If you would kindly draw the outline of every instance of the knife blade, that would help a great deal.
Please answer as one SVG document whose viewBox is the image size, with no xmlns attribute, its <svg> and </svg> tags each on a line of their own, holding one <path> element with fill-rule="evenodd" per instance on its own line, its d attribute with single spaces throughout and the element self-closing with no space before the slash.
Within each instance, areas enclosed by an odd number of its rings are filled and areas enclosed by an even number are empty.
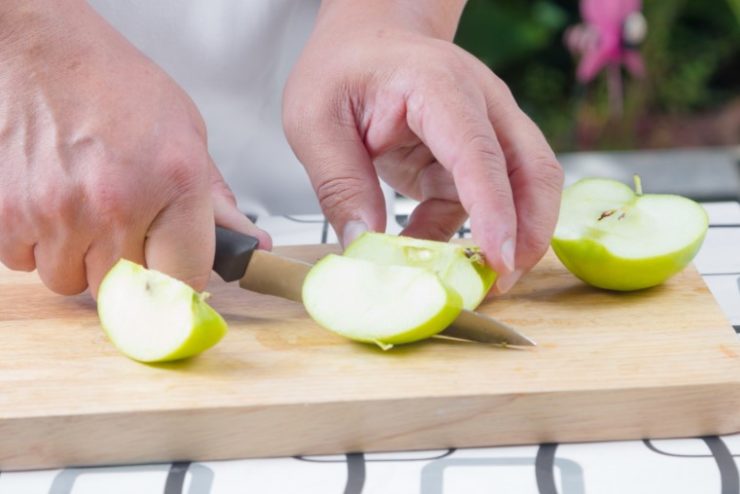
<svg viewBox="0 0 740 494">
<path fill-rule="evenodd" d="M 216 250 L 213 268 L 226 282 L 238 281 L 241 288 L 302 303 L 301 293 L 303 282 L 312 265 L 302 261 L 282 256 L 258 249 L 258 239 L 247 235 L 220 227 L 216 227 Z M 535 346 L 536 342 L 511 327 L 489 316 L 468 310 L 463 310 L 453 323 L 439 335 L 483 343 L 501 344 L 516 346 Z"/>
</svg>

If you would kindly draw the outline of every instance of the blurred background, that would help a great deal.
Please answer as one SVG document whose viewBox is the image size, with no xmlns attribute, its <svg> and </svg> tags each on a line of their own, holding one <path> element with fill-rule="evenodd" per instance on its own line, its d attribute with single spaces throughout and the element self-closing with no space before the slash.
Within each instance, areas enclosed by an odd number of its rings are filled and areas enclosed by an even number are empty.
<svg viewBox="0 0 740 494">
<path fill-rule="evenodd" d="M 740 142 L 740 0 L 648 0 L 641 6 L 639 1 L 599 0 L 582 2 L 589 11 L 585 25 L 579 1 L 569 0 L 469 0 L 456 39 L 457 43 L 480 58 L 510 86 L 521 107 L 537 122 L 557 152 L 660 149 L 680 147 L 737 146 Z M 637 52 L 644 68 L 635 75 L 620 64 L 607 64 L 587 82 L 577 78 L 577 66 L 583 55 L 578 49 L 599 36 L 608 36 L 609 22 L 618 23 L 621 31 L 631 30 L 639 40 L 628 51 Z M 634 25 L 626 26 L 619 13 L 620 8 L 641 12 Z"/>
</svg>

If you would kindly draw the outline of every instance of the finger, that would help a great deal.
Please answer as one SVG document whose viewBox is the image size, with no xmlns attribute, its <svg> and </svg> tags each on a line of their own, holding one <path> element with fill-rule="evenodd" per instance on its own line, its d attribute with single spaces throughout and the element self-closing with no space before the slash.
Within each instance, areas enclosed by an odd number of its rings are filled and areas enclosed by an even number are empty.
<svg viewBox="0 0 740 494">
<path fill-rule="evenodd" d="M 364 230 L 384 231 L 386 223 L 385 203 L 377 174 L 359 133 L 351 110 L 347 108 L 335 109 L 323 105 L 317 109 L 309 109 L 302 113 L 311 113 L 311 117 L 286 125 L 286 133 L 296 154 L 306 170 L 324 213 L 345 246 L 353 239 Z"/>
<path fill-rule="evenodd" d="M 517 108 L 512 111 L 491 112 L 490 117 L 495 126 L 508 163 L 510 181 L 514 197 L 517 220 L 516 273 L 508 277 L 502 276 L 496 284 L 497 291 L 505 292 L 514 284 L 521 275 L 529 270 L 540 260 L 547 250 L 557 221 L 563 182 L 563 172 L 552 150 L 538 127 L 522 112 Z"/>
<path fill-rule="evenodd" d="M 105 276 L 117 261 L 123 258 L 141 265 L 146 265 L 144 252 L 145 232 L 141 231 L 137 234 L 129 232 L 119 234 L 111 233 L 102 237 L 98 240 L 92 242 L 85 256 L 85 267 L 91 295 L 96 299 L 100 284 Z"/>
<path fill-rule="evenodd" d="M 36 244 L 33 249 L 38 274 L 43 283 L 51 290 L 62 295 L 75 295 L 84 291 L 88 287 L 85 270 L 84 256 L 87 246 L 68 236 L 50 237 Z"/>
<path fill-rule="evenodd" d="M 272 249 L 272 240 L 269 234 L 256 226 L 238 209 L 236 199 L 231 190 L 225 182 L 220 172 L 213 162 L 211 162 L 211 193 L 213 204 L 215 223 L 220 226 L 227 228 L 249 235 L 256 237 L 259 241 L 259 247 L 268 250 Z"/>
<path fill-rule="evenodd" d="M 424 92 L 411 94 L 407 102 L 407 118 L 409 125 L 431 150 L 438 162 L 452 173 L 460 201 L 471 218 L 473 238 L 481 247 L 489 264 L 500 274 L 510 273 L 515 269 L 516 215 L 503 152 L 485 110 L 485 100 L 463 94 L 461 89 L 441 86 L 434 90 L 428 89 Z"/>
<path fill-rule="evenodd" d="M 28 244 L 8 238 L 3 237 L 0 241 L 0 261 L 11 270 L 31 272 L 36 268 L 33 245 Z"/>
<path fill-rule="evenodd" d="M 11 270 L 24 271 L 31 271 L 35 269 L 34 246 L 37 235 L 33 228 L 28 227 L 28 221 L 22 208 L 18 208 L 19 200 L 6 196 L 0 198 L 0 261 Z"/>
<path fill-rule="evenodd" d="M 421 193 L 422 199 L 433 198 L 460 203 L 460 198 L 452 174 L 439 163 L 434 162 L 423 169 L 418 178 L 418 187 Z"/>
<path fill-rule="evenodd" d="M 373 162 L 379 177 L 396 191 L 406 196 L 420 201 L 425 198 L 422 193 L 421 180 L 429 167 L 434 165 L 441 168 L 429 149 L 416 136 L 417 142 L 413 145 L 399 148 L 380 155 L 373 154 Z M 451 176 L 445 171 L 448 175 L 452 184 Z"/>
<path fill-rule="evenodd" d="M 441 199 L 428 199 L 417 205 L 409 219 L 408 224 L 401 233 L 403 235 L 430 240 L 447 241 L 457 232 L 467 219 L 467 214 L 460 202 Z"/>
<path fill-rule="evenodd" d="M 215 226 L 213 209 L 208 181 L 178 197 L 160 212 L 149 228 L 144 249 L 146 263 L 149 268 L 157 270 L 183 281 L 199 291 L 205 288 L 211 272 L 215 249 Z"/>
</svg>

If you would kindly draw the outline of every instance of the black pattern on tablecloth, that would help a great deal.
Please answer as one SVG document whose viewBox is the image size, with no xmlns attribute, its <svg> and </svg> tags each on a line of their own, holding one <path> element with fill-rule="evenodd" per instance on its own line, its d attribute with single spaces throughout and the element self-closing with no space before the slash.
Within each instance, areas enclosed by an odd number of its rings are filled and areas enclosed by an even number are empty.
<svg viewBox="0 0 740 494">
<path fill-rule="evenodd" d="M 557 447 L 557 443 L 540 444 L 535 461 L 535 473 L 539 494 L 558 494 L 557 488 L 555 482 L 554 464 Z"/>
<path fill-rule="evenodd" d="M 740 476 L 737 465 L 734 459 L 740 455 L 733 455 L 723 440 L 717 436 L 705 436 L 700 438 L 708 447 L 710 454 L 691 454 L 673 453 L 664 451 L 655 446 L 650 439 L 644 439 L 643 442 L 650 450 L 661 455 L 679 458 L 714 458 L 718 468 L 721 482 L 721 494 L 740 494 Z"/>
<path fill-rule="evenodd" d="M 182 494 L 186 475 L 188 470 L 190 467 L 190 462 L 175 462 L 171 466 L 167 476 L 164 489 L 164 494 Z"/>
</svg>

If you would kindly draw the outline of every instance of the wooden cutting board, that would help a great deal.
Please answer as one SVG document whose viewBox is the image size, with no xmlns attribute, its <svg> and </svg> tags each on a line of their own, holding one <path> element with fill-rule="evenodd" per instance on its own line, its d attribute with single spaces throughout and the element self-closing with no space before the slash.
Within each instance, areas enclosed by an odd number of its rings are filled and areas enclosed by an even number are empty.
<svg viewBox="0 0 740 494">
<path fill-rule="evenodd" d="M 299 304 L 252 293 L 216 281 L 211 285 L 212 303 L 230 323 L 230 332 L 218 346 L 193 360 L 163 365 L 140 365 L 120 355 L 107 340 L 99 326 L 93 301 L 88 295 L 66 298 L 49 293 L 33 274 L 0 272 L 0 470 L 179 460 L 208 460 L 266 456 L 577 441 L 701 435 L 740 432 L 740 343 L 695 269 L 690 268 L 661 287 L 624 295 L 589 288 L 567 273 L 551 253 L 509 294 L 486 303 L 481 310 L 510 323 L 538 341 L 535 349 L 512 349 L 436 339 L 383 352 L 375 347 L 347 341 L 314 325 Z M 322 245 L 276 249 L 280 253 L 313 261 L 331 249 Z"/>
</svg>

